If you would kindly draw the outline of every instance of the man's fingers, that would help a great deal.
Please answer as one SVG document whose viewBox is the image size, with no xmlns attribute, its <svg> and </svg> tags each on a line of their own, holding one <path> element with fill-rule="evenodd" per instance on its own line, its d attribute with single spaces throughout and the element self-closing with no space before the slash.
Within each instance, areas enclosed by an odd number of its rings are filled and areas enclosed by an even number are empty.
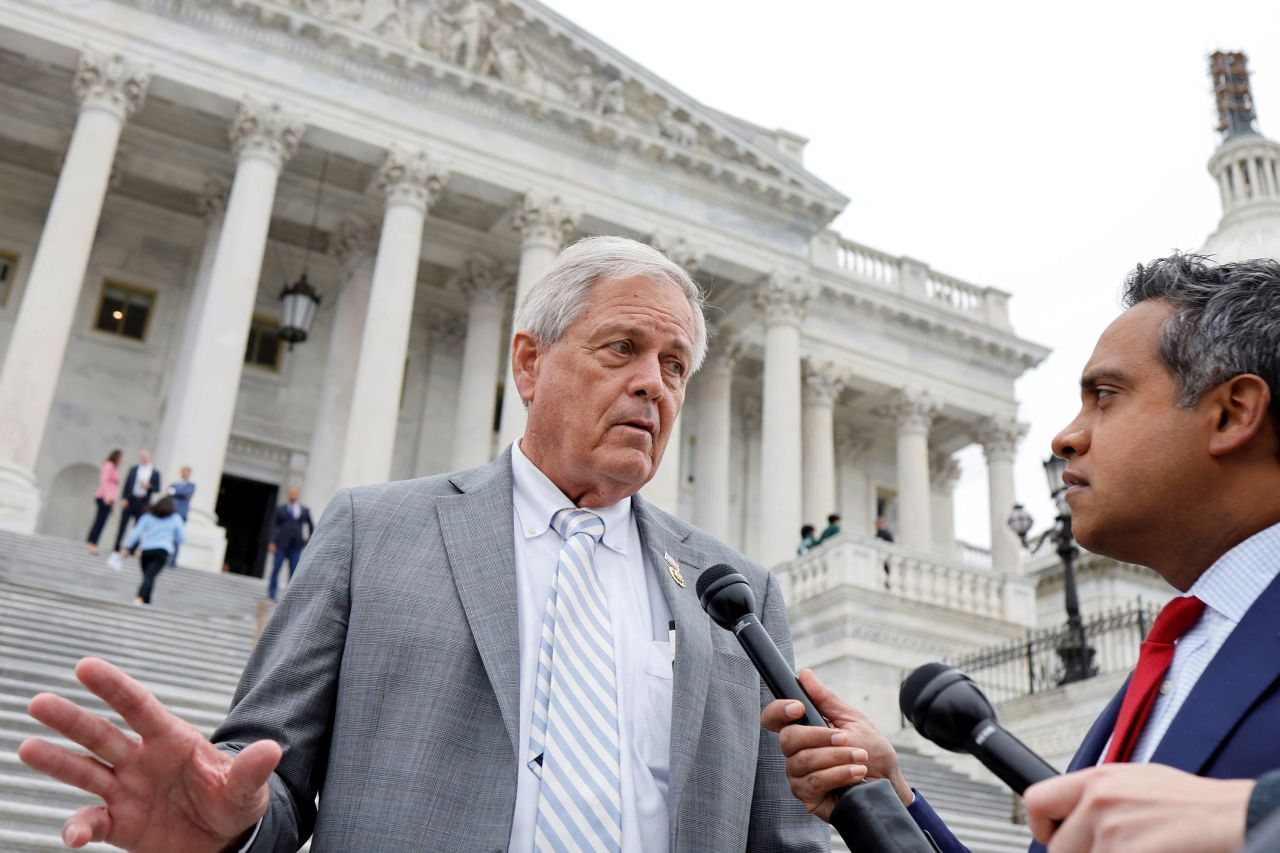
<svg viewBox="0 0 1280 853">
<path fill-rule="evenodd" d="M 248 745 L 235 756 L 227 776 L 227 785 L 229 796 L 246 808 L 252 808 L 259 805 L 260 793 L 282 757 L 282 750 L 279 744 L 270 740 L 261 740 Z"/>
<path fill-rule="evenodd" d="M 812 813 L 837 789 L 848 787 L 864 780 L 868 769 L 863 765 L 847 765 L 817 771 L 803 776 L 787 776 L 794 796 L 806 805 Z"/>
<path fill-rule="evenodd" d="M 110 768 L 90 756 L 80 755 L 38 738 L 29 738 L 19 745 L 18 754 L 21 761 L 32 769 L 45 774 L 59 781 L 106 799 L 114 792 L 116 781 Z"/>
<path fill-rule="evenodd" d="M 849 746 L 848 734 L 831 728 L 796 725 L 791 725 L 784 728 L 779 734 L 779 742 L 783 754 L 789 758 L 802 750 L 834 746 Z"/>
<path fill-rule="evenodd" d="M 1079 801 L 1088 781 L 1095 773 L 1095 767 L 1055 777 L 1028 787 L 1024 795 L 1024 801 L 1027 811 L 1028 824 L 1036 840 L 1046 845 L 1062 820 L 1072 813 Z"/>
<path fill-rule="evenodd" d="M 802 717 L 804 713 L 804 706 L 799 702 L 792 700 L 775 700 L 766 706 L 761 715 L 761 724 L 768 730 L 776 733 Z"/>
<path fill-rule="evenodd" d="M 80 660 L 75 669 L 77 677 L 84 685 L 120 714 L 132 729 L 144 738 L 155 737 L 170 731 L 179 720 L 166 709 L 153 694 L 140 683 L 118 668 L 98 658 L 87 657 Z"/>
<path fill-rule="evenodd" d="M 136 747 L 136 743 L 115 725 L 106 719 L 82 708 L 69 700 L 51 693 L 41 693 L 34 697 L 28 705 L 28 713 L 36 720 L 112 764 L 120 763 Z"/>
<path fill-rule="evenodd" d="M 860 721 L 864 719 L 861 714 L 846 704 L 832 691 L 826 687 L 810 669 L 802 669 L 798 675 L 799 680 L 805 691 L 809 696 L 820 713 L 829 720 L 837 724 L 842 721 Z"/>
<path fill-rule="evenodd" d="M 64 822 L 62 833 L 62 840 L 68 847 L 77 848 L 93 841 L 105 841 L 110 833 L 112 824 L 108 809 L 100 805 L 83 807 Z"/>
<path fill-rule="evenodd" d="M 787 765 L 788 774 L 799 777 L 830 768 L 857 765 L 865 767 L 867 760 L 867 753 L 864 749 L 844 747 L 827 747 L 801 750 L 788 758 Z"/>
</svg>

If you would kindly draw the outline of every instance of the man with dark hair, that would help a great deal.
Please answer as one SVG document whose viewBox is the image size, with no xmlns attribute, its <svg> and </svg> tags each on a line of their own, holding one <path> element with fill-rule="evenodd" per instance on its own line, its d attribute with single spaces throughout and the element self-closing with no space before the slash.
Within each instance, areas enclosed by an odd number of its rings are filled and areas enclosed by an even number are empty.
<svg viewBox="0 0 1280 853">
<path fill-rule="evenodd" d="M 817 544 L 824 542 L 839 534 L 841 517 L 839 514 L 833 513 L 826 518 L 828 523 L 818 538 Z"/>
<path fill-rule="evenodd" d="M 1175 255 L 1138 268 L 1129 276 L 1123 296 L 1124 312 L 1103 332 L 1080 379 L 1082 410 L 1053 441 L 1053 451 L 1070 462 L 1064 477 L 1074 536 L 1089 551 L 1152 568 L 1182 594 L 1165 607 L 1144 643 L 1135 673 L 1094 723 L 1068 769 L 1075 771 L 1101 764 L 1152 762 L 1201 776 L 1252 780 L 1280 765 L 1280 649 L 1276 632 L 1280 611 L 1280 263 L 1267 259 L 1217 265 L 1198 255 Z M 836 730 L 783 725 L 799 717 L 799 703 L 773 702 L 761 717 L 766 726 L 780 733 L 793 790 L 814 813 L 828 817 L 834 802 L 830 792 L 856 778 L 889 778 L 914 817 L 947 852 L 965 849 L 906 781 L 892 748 L 867 720 L 806 672 L 801 682 Z M 1088 850 L 1105 838 L 1116 838 L 1151 809 L 1128 807 L 1154 795 L 1150 787 L 1110 785 L 1115 772 L 1107 770 L 1043 785 L 1080 785 L 1079 796 L 1051 797 L 1028 790 L 1028 811 L 1041 843 L 1055 837 L 1055 850 Z M 1253 785 L 1224 786 L 1231 808 L 1220 797 L 1204 802 L 1165 800 L 1188 823 L 1230 820 L 1241 838 Z M 850 761 L 850 746 L 867 750 L 864 762 Z"/>
</svg>

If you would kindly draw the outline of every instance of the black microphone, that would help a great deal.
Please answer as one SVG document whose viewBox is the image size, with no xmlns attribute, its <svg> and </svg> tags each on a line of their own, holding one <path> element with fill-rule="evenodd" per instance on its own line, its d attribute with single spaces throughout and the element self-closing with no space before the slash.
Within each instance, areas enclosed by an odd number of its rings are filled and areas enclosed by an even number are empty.
<svg viewBox="0 0 1280 853">
<path fill-rule="evenodd" d="M 805 715 L 798 722 L 804 725 L 823 727 L 827 724 L 799 683 L 796 676 L 755 614 L 755 601 L 753 591 L 745 578 L 728 565 L 718 564 L 701 573 L 695 586 L 700 602 L 713 621 L 723 628 L 734 633 L 746 653 L 775 698 L 799 701 L 805 706 Z"/>
<path fill-rule="evenodd" d="M 968 676 L 945 664 L 934 662 L 918 667 L 902 684 L 899 697 L 901 711 L 923 737 L 949 751 L 970 753 L 1020 796 L 1030 785 L 1059 775 L 1058 771 L 996 722 L 996 715 L 987 697 Z"/>
<path fill-rule="evenodd" d="M 700 573 L 695 587 L 700 603 L 714 622 L 734 634 L 775 698 L 800 701 L 806 712 L 797 722 L 805 725 L 826 727 L 827 723 L 815 707 L 771 637 L 755 615 L 754 594 L 747 580 L 730 566 L 720 563 Z M 914 822 L 887 779 L 880 779 L 831 791 L 838 800 L 829 820 L 851 851 L 894 851 L 898 853 L 937 853 L 937 845 Z"/>
</svg>

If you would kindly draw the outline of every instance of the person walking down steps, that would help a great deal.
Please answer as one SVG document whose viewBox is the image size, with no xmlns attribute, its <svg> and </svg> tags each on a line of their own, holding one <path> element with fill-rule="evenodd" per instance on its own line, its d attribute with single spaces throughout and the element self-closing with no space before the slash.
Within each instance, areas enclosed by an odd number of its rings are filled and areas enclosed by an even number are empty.
<svg viewBox="0 0 1280 853">
<path fill-rule="evenodd" d="M 125 548 L 131 551 L 141 545 L 140 561 L 143 579 L 133 603 L 150 605 L 156 578 L 168 563 L 174 552 L 184 539 L 184 522 L 175 509 L 172 496 L 165 496 L 152 505 L 131 530 L 125 542 Z"/>
</svg>

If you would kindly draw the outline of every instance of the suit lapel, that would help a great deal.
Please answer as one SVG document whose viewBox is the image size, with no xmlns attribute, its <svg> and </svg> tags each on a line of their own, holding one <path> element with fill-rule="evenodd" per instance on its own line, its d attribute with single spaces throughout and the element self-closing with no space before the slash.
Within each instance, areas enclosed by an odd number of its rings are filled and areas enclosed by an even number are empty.
<svg viewBox="0 0 1280 853">
<path fill-rule="evenodd" d="M 464 493 L 440 499 L 436 508 L 454 582 L 473 638 L 494 691 L 514 750 L 519 756 L 519 623 L 515 568 L 512 479 L 509 450 L 489 465 L 459 474 L 451 482 Z"/>
<path fill-rule="evenodd" d="M 1152 762 L 1170 765 L 1191 773 L 1199 773 L 1260 695 L 1280 677 L 1280 634 L 1277 629 L 1276 615 L 1280 610 L 1280 578 L 1276 578 L 1262 593 L 1227 639 L 1186 699 L 1151 757 Z"/>
<path fill-rule="evenodd" d="M 655 572 L 676 624 L 676 654 L 673 673 L 674 692 L 671 716 L 670 776 L 667 800 L 673 848 L 683 789 L 688 779 L 702 726 L 712 662 L 711 622 L 700 606 L 695 592 L 697 575 L 706 565 L 707 555 L 685 544 L 690 528 L 677 529 L 637 495 L 632 500 L 642 545 Z M 665 558 L 667 554 L 676 560 L 685 583 L 683 589 L 674 581 Z"/>
</svg>

